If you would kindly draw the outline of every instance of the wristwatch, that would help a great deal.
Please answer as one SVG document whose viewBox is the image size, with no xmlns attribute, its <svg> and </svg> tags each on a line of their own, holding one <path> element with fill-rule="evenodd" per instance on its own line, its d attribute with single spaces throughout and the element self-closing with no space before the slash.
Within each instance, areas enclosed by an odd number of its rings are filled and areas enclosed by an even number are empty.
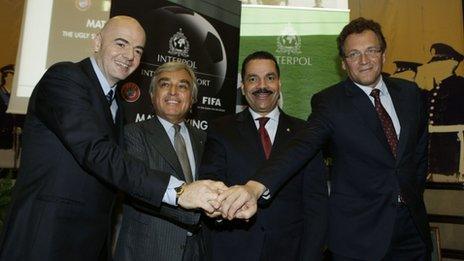
<svg viewBox="0 0 464 261">
<path fill-rule="evenodd" d="M 175 201 L 176 205 L 178 205 L 178 201 L 179 197 L 183 194 L 185 186 L 185 183 L 183 183 L 183 184 L 179 186 L 174 188 L 174 189 L 176 193 L 176 197 Z"/>
</svg>

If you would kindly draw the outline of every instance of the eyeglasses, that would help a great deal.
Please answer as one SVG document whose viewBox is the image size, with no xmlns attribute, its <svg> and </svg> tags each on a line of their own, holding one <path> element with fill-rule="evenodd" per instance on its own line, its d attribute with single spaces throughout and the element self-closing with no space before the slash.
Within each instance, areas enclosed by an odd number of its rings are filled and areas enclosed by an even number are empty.
<svg viewBox="0 0 464 261">
<path fill-rule="evenodd" d="M 363 54 L 367 56 L 369 58 L 377 58 L 382 51 L 383 50 L 379 47 L 373 47 L 366 49 L 363 53 L 357 50 L 355 50 L 345 55 L 345 59 L 352 61 L 355 61 L 359 59 L 362 55 Z"/>
</svg>

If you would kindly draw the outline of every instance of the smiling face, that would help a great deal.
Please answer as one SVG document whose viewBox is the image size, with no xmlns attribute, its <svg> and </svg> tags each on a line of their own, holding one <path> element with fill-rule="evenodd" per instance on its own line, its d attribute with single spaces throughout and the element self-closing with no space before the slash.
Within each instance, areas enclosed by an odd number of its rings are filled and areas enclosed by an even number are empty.
<svg viewBox="0 0 464 261">
<path fill-rule="evenodd" d="M 361 85 L 373 87 L 379 82 L 383 64 L 385 61 L 385 52 L 374 52 L 371 50 L 379 50 L 380 46 L 380 42 L 375 33 L 369 29 L 362 32 L 350 34 L 346 39 L 343 47 L 345 56 L 342 61 L 342 66 L 344 70 L 346 70 L 348 75 L 352 81 Z M 350 54 L 359 52 L 361 56 L 354 56 L 350 57 Z"/>
<path fill-rule="evenodd" d="M 274 61 L 267 59 L 255 59 L 250 61 L 246 64 L 245 73 L 243 77 L 242 92 L 245 96 L 248 103 L 253 110 L 263 116 L 264 116 L 274 109 L 277 105 L 279 97 L 281 84 Z"/>
<path fill-rule="evenodd" d="M 181 70 L 171 71 L 162 71 L 154 80 L 156 80 L 154 89 L 152 93 L 152 103 L 157 115 L 173 124 L 182 122 L 187 114 L 193 102 L 192 88 L 193 84 L 190 74 L 186 70 L 182 69 Z"/>
<path fill-rule="evenodd" d="M 95 59 L 101 71 L 111 86 L 128 77 L 139 65 L 145 43 L 145 32 L 138 22 L 133 18 L 126 16 L 116 16 L 109 20 L 108 22 L 99 34 L 95 37 L 94 42 Z"/>
</svg>

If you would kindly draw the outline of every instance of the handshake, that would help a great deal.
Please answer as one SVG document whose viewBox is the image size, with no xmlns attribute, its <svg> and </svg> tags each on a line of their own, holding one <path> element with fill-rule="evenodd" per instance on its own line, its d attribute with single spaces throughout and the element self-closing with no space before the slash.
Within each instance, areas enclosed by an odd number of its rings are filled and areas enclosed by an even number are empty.
<svg viewBox="0 0 464 261">
<path fill-rule="evenodd" d="M 255 181 L 249 181 L 244 185 L 238 185 L 227 187 L 223 182 L 208 180 L 201 180 L 185 185 L 183 193 L 178 197 L 178 205 L 187 209 L 191 209 L 200 208 L 204 210 L 207 216 L 212 217 L 222 216 L 222 218 L 230 220 L 235 218 L 244 219 L 248 219 L 256 213 L 257 209 L 257 201 L 265 190 L 265 186 L 260 183 Z"/>
</svg>

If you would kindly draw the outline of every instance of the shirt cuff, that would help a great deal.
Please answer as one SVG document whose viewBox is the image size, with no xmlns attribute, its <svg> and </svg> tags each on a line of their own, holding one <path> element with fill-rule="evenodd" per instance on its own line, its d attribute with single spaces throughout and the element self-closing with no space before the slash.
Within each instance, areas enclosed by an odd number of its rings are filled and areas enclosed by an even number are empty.
<svg viewBox="0 0 464 261">
<path fill-rule="evenodd" d="M 261 196 L 261 199 L 262 197 L 265 201 L 266 200 L 270 199 L 271 195 L 270 196 L 270 191 L 267 187 L 266 189 Z"/>
<path fill-rule="evenodd" d="M 175 189 L 185 183 L 184 181 L 178 179 L 173 176 L 170 176 L 170 180 L 169 181 L 168 186 L 162 200 L 162 202 L 173 206 L 177 206 L 176 201 L 176 193 Z"/>
</svg>

